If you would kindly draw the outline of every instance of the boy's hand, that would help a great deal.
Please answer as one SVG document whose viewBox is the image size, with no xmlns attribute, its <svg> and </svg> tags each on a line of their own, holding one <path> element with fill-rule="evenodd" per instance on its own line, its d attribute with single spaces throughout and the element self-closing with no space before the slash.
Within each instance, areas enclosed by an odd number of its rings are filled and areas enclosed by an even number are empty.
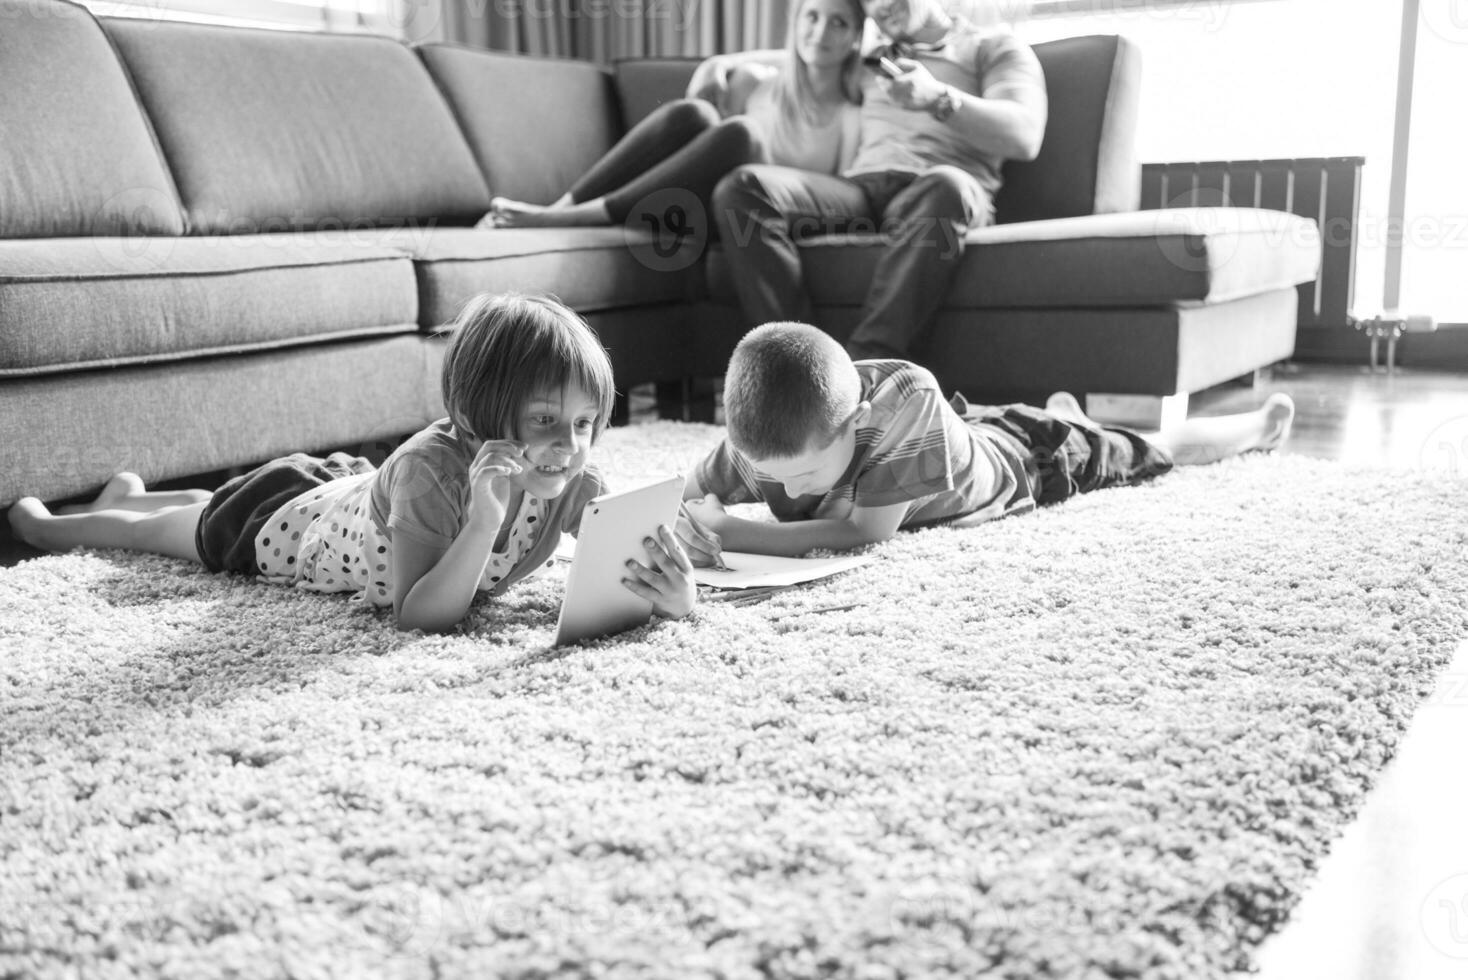
<svg viewBox="0 0 1468 980">
<path fill-rule="evenodd" d="M 623 585 L 636 594 L 653 602 L 654 612 L 668 618 L 682 618 L 691 612 L 696 601 L 696 584 L 692 575 L 692 563 L 674 533 L 665 525 L 660 525 L 657 540 L 644 538 L 644 545 L 652 564 L 648 567 L 630 558 L 626 563 L 630 578 L 623 578 Z"/>
<path fill-rule="evenodd" d="M 719 535 L 697 519 L 690 510 L 688 501 L 684 501 L 680 507 L 680 512 L 676 527 L 676 535 L 680 544 L 686 551 L 695 567 L 709 567 L 722 568 L 722 544 Z"/>
<path fill-rule="evenodd" d="M 486 440 L 481 446 L 469 469 L 471 497 L 471 516 L 498 530 L 503 521 L 512 489 L 509 478 L 524 470 L 526 444 L 515 440 Z"/>
<path fill-rule="evenodd" d="M 726 512 L 723 502 L 716 496 L 711 493 L 703 497 L 688 499 L 683 502 L 683 506 L 688 514 L 706 529 L 717 531 L 722 522 Z"/>
</svg>

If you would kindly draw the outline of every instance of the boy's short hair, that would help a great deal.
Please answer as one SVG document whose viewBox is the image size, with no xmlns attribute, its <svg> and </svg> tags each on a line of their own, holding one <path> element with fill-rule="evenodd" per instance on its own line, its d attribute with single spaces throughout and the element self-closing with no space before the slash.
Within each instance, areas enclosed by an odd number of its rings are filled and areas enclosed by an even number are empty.
<svg viewBox="0 0 1468 980">
<path fill-rule="evenodd" d="M 804 453 L 814 445 L 819 448 L 829 445 L 860 402 L 861 382 L 851 358 L 836 340 L 814 326 L 792 322 L 778 322 L 760 326 L 746 334 L 733 351 L 726 374 L 723 396 L 728 438 L 736 449 L 751 459 L 792 458 Z"/>
<path fill-rule="evenodd" d="M 611 414 L 615 389 L 610 359 L 589 325 L 577 314 L 553 298 L 511 294 L 482 294 L 468 301 L 456 319 L 441 373 L 442 394 L 452 423 L 463 432 L 482 440 L 520 437 L 516 429 L 520 411 L 533 391 L 546 389 L 557 390 L 574 381 L 597 402 L 599 409 L 592 439 L 599 438 Z"/>
</svg>

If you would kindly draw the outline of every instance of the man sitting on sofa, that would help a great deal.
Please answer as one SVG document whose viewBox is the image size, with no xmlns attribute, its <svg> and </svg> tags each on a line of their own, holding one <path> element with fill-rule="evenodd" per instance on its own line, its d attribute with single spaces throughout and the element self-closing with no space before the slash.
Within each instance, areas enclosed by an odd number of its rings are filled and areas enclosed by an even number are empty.
<svg viewBox="0 0 1468 980">
<path fill-rule="evenodd" d="M 980 31 L 976 18 L 953 14 L 938 0 L 862 0 L 868 16 L 891 43 L 868 53 L 867 64 L 875 66 L 864 78 L 860 141 L 854 162 L 840 177 L 768 165 L 746 165 L 725 177 L 714 192 L 714 214 L 744 314 L 752 324 L 788 319 L 813 321 L 812 305 L 803 280 L 797 237 L 879 230 L 886 242 L 864 301 L 862 316 L 846 347 L 854 358 L 907 357 L 947 295 L 961 257 L 966 229 L 990 223 L 1004 159 L 1032 160 L 1037 155 L 1048 114 L 1044 75 L 1032 50 L 1007 33 Z"/>
</svg>

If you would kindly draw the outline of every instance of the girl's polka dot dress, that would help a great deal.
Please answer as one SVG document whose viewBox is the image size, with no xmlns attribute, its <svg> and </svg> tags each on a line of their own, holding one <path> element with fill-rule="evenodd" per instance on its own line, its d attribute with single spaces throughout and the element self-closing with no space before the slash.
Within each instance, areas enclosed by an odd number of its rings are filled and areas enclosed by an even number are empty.
<svg viewBox="0 0 1468 980">
<path fill-rule="evenodd" d="M 256 537 L 255 549 L 259 575 L 263 580 L 323 593 L 352 592 L 354 600 L 387 607 L 393 602 L 391 542 L 370 517 L 370 495 L 373 472 L 335 480 L 299 496 L 280 507 Z M 526 494 L 502 551 L 492 553 L 477 588 L 492 592 L 533 545 L 544 522 L 546 502 Z"/>
</svg>

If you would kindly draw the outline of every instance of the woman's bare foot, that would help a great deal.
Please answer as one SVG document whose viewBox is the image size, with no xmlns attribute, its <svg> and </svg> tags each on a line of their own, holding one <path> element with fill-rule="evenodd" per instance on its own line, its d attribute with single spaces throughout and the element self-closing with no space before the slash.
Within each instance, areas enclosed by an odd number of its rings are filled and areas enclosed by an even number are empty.
<svg viewBox="0 0 1468 980">
<path fill-rule="evenodd" d="M 1283 446 L 1289 437 L 1295 412 L 1295 405 L 1290 396 L 1284 393 L 1276 393 L 1269 396 L 1262 407 L 1258 410 L 1264 418 L 1264 432 L 1256 449 L 1267 452 L 1277 450 Z"/>
<path fill-rule="evenodd" d="M 69 505 L 57 508 L 56 514 L 68 514 L 85 513 L 109 509 L 125 509 L 127 499 L 140 496 L 146 492 L 145 484 L 137 474 L 129 472 L 118 472 L 107 482 L 94 500 L 89 503 Z"/>
<path fill-rule="evenodd" d="M 1045 406 L 1046 412 L 1064 420 L 1083 422 L 1092 422 L 1084 412 L 1078 400 L 1068 392 L 1061 391 L 1053 394 L 1047 399 Z"/>
<path fill-rule="evenodd" d="M 525 227 L 568 227 L 609 225 L 611 221 L 601 198 L 574 204 L 564 199 L 550 205 L 536 205 L 496 196 L 491 202 L 490 212 L 480 223 L 480 227 L 488 226 L 504 228 Z"/>
<path fill-rule="evenodd" d="M 35 497 L 21 497 L 8 511 L 8 523 L 14 537 L 36 548 L 47 551 L 56 551 L 45 532 L 48 523 L 53 519 L 51 514 L 42 501 Z"/>
</svg>

